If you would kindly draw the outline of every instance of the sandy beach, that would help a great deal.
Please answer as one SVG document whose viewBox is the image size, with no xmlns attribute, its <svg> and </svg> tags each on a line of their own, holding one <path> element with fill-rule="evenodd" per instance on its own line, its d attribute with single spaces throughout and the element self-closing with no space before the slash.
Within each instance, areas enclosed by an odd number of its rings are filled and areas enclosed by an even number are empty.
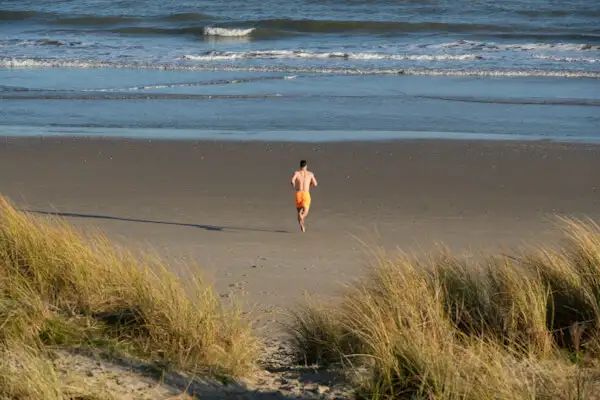
<svg viewBox="0 0 600 400">
<path fill-rule="evenodd" d="M 0 142 L 0 192 L 26 211 L 63 214 L 75 226 L 87 228 L 98 227 L 114 240 L 132 248 L 151 247 L 178 265 L 181 260 L 203 270 L 225 299 L 231 292 L 262 317 L 259 332 L 270 337 L 282 333 L 275 321 L 283 320 L 282 312 L 302 300 L 303 292 L 334 297 L 340 283 L 359 276 L 367 258 L 364 243 L 419 253 L 432 249 L 438 241 L 459 252 L 477 252 L 520 245 L 523 240 L 533 242 L 552 240 L 557 232 L 554 215 L 600 218 L 600 146 L 538 142 L 486 142 L 416 141 L 314 144 L 239 142 L 149 141 L 68 138 L 3 138 Z M 298 228 L 289 180 L 301 158 L 305 158 L 321 184 L 313 193 L 313 203 L 305 235 Z"/>
</svg>

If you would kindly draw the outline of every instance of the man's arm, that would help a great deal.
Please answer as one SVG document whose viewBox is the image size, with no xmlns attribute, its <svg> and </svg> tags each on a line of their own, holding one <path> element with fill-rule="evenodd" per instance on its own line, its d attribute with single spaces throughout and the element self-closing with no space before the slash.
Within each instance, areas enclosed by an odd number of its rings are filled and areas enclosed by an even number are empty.
<svg viewBox="0 0 600 400">
<path fill-rule="evenodd" d="M 294 175 L 293 175 L 290 183 L 293 188 L 295 185 L 296 180 L 297 176 L 297 172 L 295 172 Z"/>
<path fill-rule="evenodd" d="M 318 185 L 318 183 L 314 174 L 313 174 L 311 178 L 311 184 L 313 187 L 317 187 Z"/>
</svg>

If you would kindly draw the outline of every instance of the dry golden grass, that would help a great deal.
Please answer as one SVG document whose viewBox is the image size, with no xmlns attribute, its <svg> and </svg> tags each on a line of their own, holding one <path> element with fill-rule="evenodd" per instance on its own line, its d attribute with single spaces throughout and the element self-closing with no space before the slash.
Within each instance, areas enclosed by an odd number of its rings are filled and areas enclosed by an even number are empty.
<svg viewBox="0 0 600 400">
<path fill-rule="evenodd" d="M 564 220 L 566 242 L 559 248 L 540 248 L 525 255 L 493 257 L 481 262 L 468 262 L 445 252 L 434 258 L 420 261 L 408 257 L 380 258 L 361 284 L 351 284 L 338 307 L 323 307 L 313 300 L 297 312 L 293 329 L 296 350 L 303 363 L 342 363 L 355 377 L 358 399 L 428 398 L 433 399 L 591 399 L 599 391 L 600 317 L 600 228 L 592 222 Z M 53 348 L 90 348 L 108 354 L 141 358 L 163 368 L 173 368 L 196 374 L 242 375 L 254 368 L 258 342 L 236 308 L 223 306 L 213 289 L 195 280 L 193 294 L 155 257 L 135 255 L 115 248 L 102 235 L 83 236 L 59 219 L 34 217 L 17 211 L 6 199 L 0 197 L 0 398 L 45 399 L 97 399 L 100 389 L 59 378 L 48 355 Z"/>
<path fill-rule="evenodd" d="M 28 348 L 19 343 L 12 343 L 0 349 L 0 399 L 57 400 L 107 400 L 116 399 L 112 394 L 99 384 L 92 386 L 86 383 L 76 375 L 59 377 L 56 372 L 53 363 L 37 349 Z"/>
<path fill-rule="evenodd" d="M 600 341 L 600 229 L 592 222 L 563 220 L 566 240 L 562 247 L 540 249 L 529 254 L 515 257 L 494 257 L 482 262 L 467 262 L 444 252 L 439 256 L 422 262 L 403 256 L 393 259 L 381 257 L 363 282 L 349 285 L 339 307 L 327 309 L 312 301 L 295 314 L 296 323 L 292 326 L 297 354 L 301 361 L 324 364 L 341 361 L 356 378 L 359 398 L 370 399 L 418 398 L 439 399 L 591 399 L 591 393 L 598 390 L 599 367 L 596 359 Z"/>
<path fill-rule="evenodd" d="M 52 365 L 48 360 L 44 360 L 36 355 L 36 351 L 16 344 L 6 345 L 0 352 L 0 398 L 7 399 L 42 399 L 46 398 L 51 400 L 64 398 L 61 384 Z"/>
<path fill-rule="evenodd" d="M 198 280 L 194 281 L 193 294 L 155 257 L 139 256 L 117 249 L 99 234 L 85 237 L 59 219 L 34 217 L 17 211 L 6 199 L 0 197 L 0 344 L 5 355 L 25 353 L 19 366 L 43 375 L 39 382 L 42 387 L 51 387 L 52 373 L 40 373 L 47 367 L 38 356 L 49 346 L 74 347 L 88 347 L 143 359 L 167 368 L 173 368 L 196 374 L 207 373 L 241 375 L 253 368 L 257 354 L 257 342 L 248 323 L 243 320 L 238 309 L 223 306 L 214 290 Z M 10 379 L 9 364 L 3 363 L 0 379 Z M 33 394 L 22 398 L 61 398 L 59 394 L 53 397 L 37 397 Z"/>
</svg>

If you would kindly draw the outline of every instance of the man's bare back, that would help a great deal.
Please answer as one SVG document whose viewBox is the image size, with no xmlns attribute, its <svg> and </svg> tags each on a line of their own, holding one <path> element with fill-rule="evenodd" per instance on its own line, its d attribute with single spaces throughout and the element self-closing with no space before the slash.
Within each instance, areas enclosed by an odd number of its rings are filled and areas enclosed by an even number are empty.
<svg viewBox="0 0 600 400">
<path fill-rule="evenodd" d="M 311 172 L 307 170 L 300 170 L 296 171 L 292 179 L 292 184 L 298 192 L 299 191 L 306 192 L 310 192 L 310 188 L 313 186 L 317 186 L 315 175 Z"/>
<path fill-rule="evenodd" d="M 302 232 L 305 232 L 305 227 L 304 222 L 309 212 L 311 201 L 310 188 L 318 185 L 315 175 L 307 169 L 307 164 L 305 160 L 302 160 L 300 164 L 301 169 L 295 172 L 291 180 L 291 184 L 296 190 L 295 197 L 296 207 L 298 215 L 298 219 Z"/>
</svg>

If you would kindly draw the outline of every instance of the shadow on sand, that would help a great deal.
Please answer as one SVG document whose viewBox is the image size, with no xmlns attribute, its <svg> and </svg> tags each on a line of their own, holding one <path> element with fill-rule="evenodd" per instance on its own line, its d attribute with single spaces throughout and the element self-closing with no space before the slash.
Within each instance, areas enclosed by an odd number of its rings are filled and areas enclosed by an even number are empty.
<svg viewBox="0 0 600 400">
<path fill-rule="evenodd" d="M 114 355 L 110 355 L 90 349 L 74 349 L 65 351 L 66 354 L 77 355 L 84 357 L 78 362 L 79 372 L 97 370 L 97 366 L 101 365 L 101 370 L 114 373 L 106 376 L 120 375 L 131 377 L 131 373 L 138 375 L 133 378 L 135 383 L 146 382 L 150 381 L 154 385 L 163 387 L 174 395 L 181 394 L 186 394 L 194 399 L 229 400 L 288 400 L 292 399 L 301 400 L 315 400 L 324 397 L 314 393 L 304 393 L 299 389 L 292 393 L 284 393 L 275 385 L 253 389 L 241 382 L 224 376 L 219 379 L 215 377 L 194 377 L 174 371 L 164 370 L 159 366 Z M 308 379 L 301 383 L 315 383 L 319 382 Z M 124 378 L 123 383 L 127 384 Z"/>
<path fill-rule="evenodd" d="M 112 220 L 129 222 L 157 224 L 186 227 L 202 229 L 208 231 L 222 232 L 227 231 L 248 231 L 274 233 L 290 233 L 289 231 L 281 230 L 274 230 L 258 228 L 237 227 L 231 226 L 208 225 L 173 222 L 152 220 L 129 218 L 111 216 L 94 214 L 58 212 L 52 212 L 36 210 L 23 209 L 22 211 L 27 213 L 65 218 L 80 218 L 95 219 Z"/>
</svg>

